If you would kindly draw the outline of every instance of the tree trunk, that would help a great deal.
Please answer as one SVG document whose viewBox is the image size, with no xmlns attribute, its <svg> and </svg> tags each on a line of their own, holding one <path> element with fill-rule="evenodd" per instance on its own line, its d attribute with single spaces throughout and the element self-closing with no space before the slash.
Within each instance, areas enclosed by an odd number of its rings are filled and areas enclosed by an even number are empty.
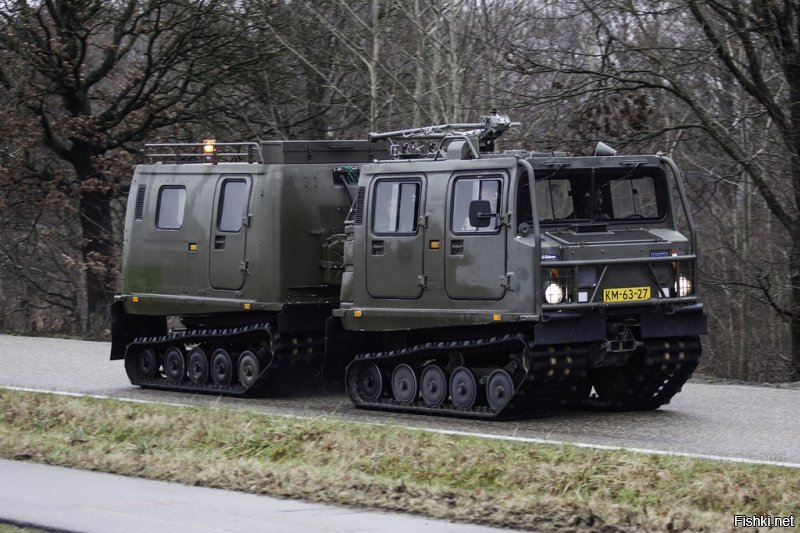
<svg viewBox="0 0 800 533">
<path fill-rule="evenodd" d="M 800 230 L 796 230 L 792 236 L 792 247 L 790 259 L 791 309 L 791 336 L 792 340 L 791 351 L 791 365 L 789 381 L 796 381 L 800 380 Z"/>
<path fill-rule="evenodd" d="M 107 177 L 98 174 L 92 159 L 93 148 L 90 144 L 80 140 L 74 140 L 70 160 L 75 170 L 80 185 L 79 200 L 79 214 L 82 232 L 81 251 L 86 271 L 87 327 L 90 331 L 91 324 L 101 318 L 106 319 L 109 315 L 109 308 L 116 286 L 116 272 L 111 209 L 111 195 Z"/>
<path fill-rule="evenodd" d="M 86 193 L 82 193 L 80 199 L 80 213 L 83 236 L 81 249 L 86 268 L 86 290 L 89 318 L 100 315 L 107 316 L 115 288 L 115 274 L 113 266 L 113 253 L 110 201 L 108 194 L 96 191 Z"/>
</svg>

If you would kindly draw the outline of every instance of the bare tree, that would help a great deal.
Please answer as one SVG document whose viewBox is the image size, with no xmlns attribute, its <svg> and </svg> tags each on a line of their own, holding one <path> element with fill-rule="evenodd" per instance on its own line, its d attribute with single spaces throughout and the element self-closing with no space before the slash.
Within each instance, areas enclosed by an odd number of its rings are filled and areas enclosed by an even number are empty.
<svg viewBox="0 0 800 533">
<path fill-rule="evenodd" d="M 48 0 L 43 2 L 5 1 L 0 11 L 0 87 L 33 117 L 50 154 L 70 167 L 72 172 L 58 175 L 59 187 L 76 198 L 81 231 L 80 249 L 86 276 L 86 299 L 90 315 L 104 316 L 116 283 L 115 248 L 112 224 L 112 200 L 120 195 L 121 179 L 110 170 L 104 156 L 116 153 L 164 126 L 203 120 L 216 111 L 210 97 L 218 87 L 230 82 L 227 72 L 258 62 L 246 46 L 247 24 L 232 19 L 234 2 L 174 0 L 145 0 L 90 1 Z"/>
<path fill-rule="evenodd" d="M 638 125 L 618 121 L 618 137 L 628 143 L 652 144 L 662 139 L 672 141 L 673 145 L 655 144 L 670 150 L 677 140 L 691 142 L 690 137 L 704 136 L 712 140 L 717 150 L 734 163 L 746 197 L 755 190 L 779 229 L 788 236 L 790 252 L 786 258 L 790 280 L 776 279 L 768 274 L 782 269 L 762 268 L 753 269 L 747 291 L 759 290 L 761 299 L 770 306 L 776 318 L 789 322 L 793 347 L 789 379 L 800 379 L 800 67 L 800 4 L 793 2 L 730 0 L 615 1 L 581 0 L 560 3 L 547 21 L 553 27 L 571 28 L 571 40 L 544 51 L 518 35 L 531 26 L 545 22 L 538 12 L 519 21 L 518 32 L 506 44 L 508 67 L 520 74 L 558 76 L 559 84 L 536 94 L 535 102 L 541 104 L 568 101 L 591 107 L 611 96 L 629 101 L 646 96 L 636 107 L 647 114 Z M 756 252 L 744 246 L 750 266 L 758 264 Z M 623 115 L 629 120 L 638 111 L 634 108 Z M 748 330 L 732 333 L 747 336 Z"/>
</svg>

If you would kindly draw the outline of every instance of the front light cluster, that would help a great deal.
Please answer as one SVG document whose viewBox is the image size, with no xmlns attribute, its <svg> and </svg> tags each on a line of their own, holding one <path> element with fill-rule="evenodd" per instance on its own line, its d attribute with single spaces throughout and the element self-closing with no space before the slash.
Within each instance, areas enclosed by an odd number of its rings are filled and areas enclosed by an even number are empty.
<svg viewBox="0 0 800 533">
<path fill-rule="evenodd" d="M 557 304 L 562 302 L 564 298 L 564 292 L 561 286 L 554 282 L 547 283 L 544 293 L 545 301 L 550 304 Z"/>
<path fill-rule="evenodd" d="M 685 276 L 680 275 L 674 286 L 676 294 L 680 297 L 684 297 L 692 294 L 692 284 L 690 279 Z"/>
</svg>

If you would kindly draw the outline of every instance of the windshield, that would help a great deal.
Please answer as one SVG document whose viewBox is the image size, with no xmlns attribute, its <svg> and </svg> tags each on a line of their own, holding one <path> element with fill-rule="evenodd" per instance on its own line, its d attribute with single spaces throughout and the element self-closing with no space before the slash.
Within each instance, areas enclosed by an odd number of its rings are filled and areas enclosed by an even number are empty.
<svg viewBox="0 0 800 533">
<path fill-rule="evenodd" d="M 536 179 L 536 196 L 539 220 L 542 224 L 585 221 L 592 222 L 603 222 L 628 221 L 640 219 L 655 220 L 663 219 L 668 209 L 668 192 L 665 174 L 659 168 L 631 169 L 614 168 L 610 169 L 583 169 L 566 171 L 562 169 L 551 174 Z"/>
</svg>

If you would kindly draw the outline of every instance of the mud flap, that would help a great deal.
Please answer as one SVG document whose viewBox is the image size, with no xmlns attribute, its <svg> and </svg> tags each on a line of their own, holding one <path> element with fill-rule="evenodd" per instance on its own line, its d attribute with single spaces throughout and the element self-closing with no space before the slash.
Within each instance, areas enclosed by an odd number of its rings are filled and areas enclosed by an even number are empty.
<svg viewBox="0 0 800 533">
<path fill-rule="evenodd" d="M 598 313 L 589 313 L 585 314 L 577 313 L 560 313 L 556 315 L 545 315 L 544 320 L 534 326 L 534 341 L 537 346 L 557 344 L 580 343 L 606 340 L 606 317 Z"/>
<path fill-rule="evenodd" d="M 676 308 L 671 312 L 642 313 L 640 317 L 642 338 L 677 337 L 694 337 L 708 333 L 707 318 L 703 311 L 703 305 L 699 303 Z"/>
<path fill-rule="evenodd" d="M 133 339 L 139 336 L 158 336 L 165 335 L 167 330 L 166 323 L 166 317 L 153 316 L 133 315 L 126 313 L 122 302 L 118 301 L 112 304 L 110 309 L 111 317 L 111 332 L 112 342 L 110 360 L 124 359 L 127 346 Z"/>
</svg>

